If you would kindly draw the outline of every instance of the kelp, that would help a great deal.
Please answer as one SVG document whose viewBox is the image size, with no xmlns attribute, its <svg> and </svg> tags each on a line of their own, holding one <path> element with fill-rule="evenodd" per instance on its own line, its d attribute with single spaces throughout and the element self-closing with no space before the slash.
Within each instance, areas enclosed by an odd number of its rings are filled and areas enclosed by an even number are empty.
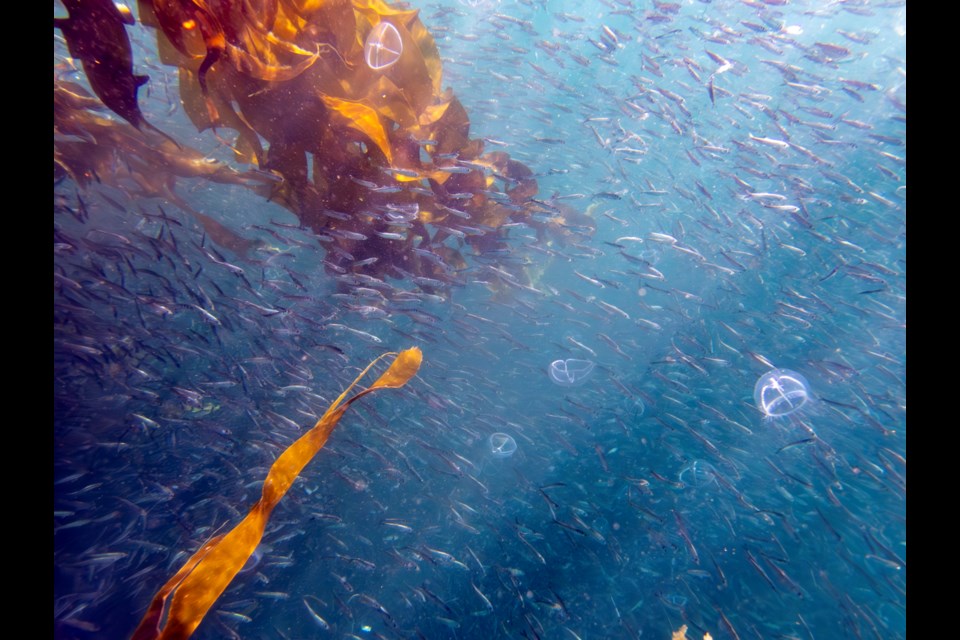
<svg viewBox="0 0 960 640">
<path fill-rule="evenodd" d="M 133 640 L 188 638 L 198 626 L 210 608 L 244 566 L 259 544 L 272 511 L 290 488 L 303 469 L 323 446 L 344 413 L 353 402 L 378 389 L 403 387 L 417 372 L 422 360 L 422 353 L 417 347 L 397 353 L 387 353 L 374 360 L 340 395 L 329 407 L 313 428 L 288 447 L 271 466 L 263 485 L 261 498 L 251 509 L 246 517 L 230 532 L 216 536 L 207 541 L 155 595 L 144 617 L 132 636 Z M 392 364 L 371 386 L 344 401 L 347 395 L 377 362 L 390 355 L 397 355 Z M 172 600 L 164 619 L 164 606 L 172 594 Z"/>
<path fill-rule="evenodd" d="M 138 0 L 141 24 L 155 29 L 159 61 L 178 68 L 179 103 L 198 131 L 209 130 L 234 153 L 233 161 L 253 163 L 275 179 L 256 185 L 257 193 L 293 212 L 305 226 L 327 239 L 325 268 L 341 273 L 354 272 L 378 277 L 425 276 L 441 284 L 458 282 L 455 267 L 418 259 L 417 248 L 438 254 L 469 247 L 476 253 L 502 252 L 512 222 L 522 222 L 562 241 L 563 226 L 543 224 L 535 172 L 502 151 L 485 152 L 483 139 L 470 138 L 470 118 L 452 90 L 443 88 L 443 70 L 438 46 L 416 9 L 391 5 L 381 0 Z M 144 77 L 134 75 L 126 31 L 130 19 L 107 7 L 109 0 L 67 0 L 70 18 L 57 21 L 74 56 L 81 60 L 92 87 L 107 106 L 139 128 L 143 121 L 135 97 Z M 387 67 L 369 66 L 363 53 L 368 39 L 385 22 L 395 29 L 402 45 L 398 59 Z M 95 144 L 107 144 L 91 132 L 70 132 Z M 415 211 L 415 219 L 397 220 L 392 211 Z M 403 237 L 381 242 L 382 233 Z M 469 219 L 470 233 L 456 227 Z"/>
<path fill-rule="evenodd" d="M 163 62 L 180 66 L 180 96 L 196 127 L 235 130 L 237 159 L 256 160 L 262 169 L 277 173 L 283 180 L 263 192 L 268 198 L 288 208 L 317 233 L 339 230 L 367 236 L 368 240 L 358 243 L 337 235 L 331 242 L 345 251 L 328 253 L 326 265 L 378 276 L 396 276 L 399 267 L 415 276 L 454 277 L 416 259 L 415 247 L 428 248 L 435 254 L 451 233 L 430 227 L 458 222 L 446 216 L 447 207 L 461 212 L 459 216 L 485 226 L 484 234 L 459 235 L 456 241 L 480 252 L 502 249 L 508 221 L 522 221 L 536 227 L 540 224 L 533 216 L 538 185 L 531 170 L 501 152 L 484 155 L 483 140 L 471 139 L 469 117 L 451 90 L 442 88 L 443 72 L 438 46 L 416 9 L 392 6 L 381 0 L 243 0 L 239 2 L 184 0 L 140 0 L 146 25 L 156 27 Z M 376 69 L 365 64 L 364 45 L 369 34 L 384 21 L 396 28 L 402 42 L 402 54 L 390 68 Z M 375 232 L 394 231 L 377 211 L 396 206 L 419 209 L 417 232 L 389 243 L 377 242 Z M 348 225 L 323 215 L 325 209 L 349 214 Z M 510 207 L 485 195 L 499 189 Z M 344 264 L 341 254 L 356 258 Z"/>
<path fill-rule="evenodd" d="M 68 18 L 54 20 L 54 26 L 60 29 L 67 43 L 71 56 L 80 61 L 92 89 L 106 106 L 139 129 L 146 122 L 138 104 L 137 95 L 139 87 L 149 80 L 147 76 L 133 74 L 132 48 L 124 26 L 134 24 L 133 16 L 123 12 L 110 0 L 63 0 L 69 14 Z"/>
<path fill-rule="evenodd" d="M 671 640 L 689 640 L 686 635 L 687 625 L 683 625 L 676 631 L 672 632 Z M 711 634 L 705 633 L 702 640 L 712 640 Z"/>
<path fill-rule="evenodd" d="M 392 162 L 392 153 L 386 133 L 376 111 L 362 103 L 342 100 L 329 96 L 322 96 L 323 100 L 327 107 L 341 116 L 346 120 L 346 125 L 364 134 L 380 148 L 388 162 Z"/>
<path fill-rule="evenodd" d="M 177 178 L 200 179 L 218 183 L 237 185 L 261 191 L 276 183 L 276 176 L 260 171 L 239 172 L 222 162 L 212 161 L 198 151 L 171 141 L 150 131 L 142 131 L 125 122 L 107 118 L 95 113 L 104 107 L 78 85 L 63 81 L 54 83 L 54 168 L 55 180 L 67 176 L 84 190 L 94 184 L 108 185 L 125 192 L 131 197 L 155 197 L 171 202 L 194 218 L 203 228 L 208 237 L 218 245 L 244 257 L 263 241 L 242 236 L 213 218 L 197 211 L 176 190 Z"/>
</svg>

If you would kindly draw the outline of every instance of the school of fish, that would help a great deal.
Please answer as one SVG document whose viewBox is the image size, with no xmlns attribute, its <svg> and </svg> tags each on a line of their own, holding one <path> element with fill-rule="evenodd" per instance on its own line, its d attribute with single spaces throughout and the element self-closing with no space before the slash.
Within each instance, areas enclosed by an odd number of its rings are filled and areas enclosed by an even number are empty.
<svg viewBox="0 0 960 640">
<path fill-rule="evenodd" d="M 682 2 L 509 0 L 202 2 L 145 0 L 130 8 L 101 0 L 59 0 L 54 11 L 54 637 L 131 638 L 159 589 L 206 544 L 235 527 L 259 500 L 272 466 L 378 355 L 419 347 L 424 360 L 406 386 L 370 396 L 353 406 L 265 520 L 262 540 L 193 633 L 195 638 L 527 638 L 898 639 L 906 636 L 906 7 L 897 0 L 691 0 Z M 799 372 L 810 384 L 805 404 L 784 417 L 763 415 L 754 398 L 756 380 L 774 368 Z M 403 40 L 400 63 L 379 75 L 363 65 L 364 40 L 373 25 L 393 21 Z"/>
</svg>

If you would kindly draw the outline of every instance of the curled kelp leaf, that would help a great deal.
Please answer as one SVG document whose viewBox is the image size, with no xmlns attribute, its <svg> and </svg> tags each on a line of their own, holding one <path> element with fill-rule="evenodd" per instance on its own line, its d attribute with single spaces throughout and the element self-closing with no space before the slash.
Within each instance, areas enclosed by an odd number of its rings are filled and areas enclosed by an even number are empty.
<svg viewBox="0 0 960 640">
<path fill-rule="evenodd" d="M 387 135 L 376 110 L 362 103 L 343 100 L 330 96 L 322 96 L 323 101 L 326 106 L 346 120 L 346 125 L 364 134 L 379 148 L 386 158 L 388 163 L 393 163 L 393 155 Z"/>
<path fill-rule="evenodd" d="M 330 406 L 313 428 L 288 447 L 272 465 L 264 482 L 261 497 L 248 514 L 232 531 L 208 540 L 157 593 L 133 635 L 132 640 L 188 638 L 200 623 L 210 608 L 246 563 L 260 542 L 270 514 L 304 468 L 323 446 L 345 411 L 353 402 L 377 389 L 402 387 L 416 374 L 422 361 L 422 352 L 417 348 L 411 348 L 397 354 L 387 353 L 374 360 Z M 347 395 L 376 363 L 389 355 L 397 355 L 392 364 L 371 386 L 345 401 Z M 166 600 L 173 595 L 164 621 L 163 617 Z"/>
<path fill-rule="evenodd" d="M 257 79 L 265 81 L 285 81 L 295 78 L 315 63 L 320 55 L 320 47 L 313 53 L 305 52 L 309 57 L 294 65 L 286 65 L 272 64 L 248 53 L 241 48 L 228 43 L 225 47 L 230 59 L 240 72 Z"/>
</svg>

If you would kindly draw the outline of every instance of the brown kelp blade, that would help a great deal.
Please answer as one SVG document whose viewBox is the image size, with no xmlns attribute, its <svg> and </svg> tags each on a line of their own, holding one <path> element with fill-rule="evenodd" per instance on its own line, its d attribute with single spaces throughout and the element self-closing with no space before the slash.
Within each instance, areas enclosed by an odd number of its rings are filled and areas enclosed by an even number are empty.
<svg viewBox="0 0 960 640">
<path fill-rule="evenodd" d="M 147 76 L 133 74 L 132 48 L 124 25 L 133 24 L 132 17 L 120 11 L 111 0 L 67 0 L 63 3 L 69 14 L 68 19 L 54 19 L 54 26 L 60 29 L 67 43 L 71 56 L 80 61 L 92 89 L 106 106 L 139 129 L 145 121 L 137 100 L 137 93 L 140 86 L 148 80 Z"/>
<path fill-rule="evenodd" d="M 200 623 L 209 609 L 243 567 L 259 543 L 272 510 L 289 489 L 297 476 L 323 446 L 346 409 L 359 398 L 377 389 L 402 387 L 415 375 L 422 361 L 422 353 L 417 347 L 398 353 L 391 366 L 369 387 L 344 402 L 345 397 L 376 362 L 394 353 L 385 354 L 370 364 L 328 409 L 312 429 L 303 435 L 278 457 L 269 471 L 264 484 L 261 498 L 251 509 L 247 516 L 232 530 L 205 543 L 155 595 L 147 612 L 132 636 L 133 640 L 188 638 Z M 173 595 L 165 620 L 161 626 L 166 599 Z"/>
</svg>

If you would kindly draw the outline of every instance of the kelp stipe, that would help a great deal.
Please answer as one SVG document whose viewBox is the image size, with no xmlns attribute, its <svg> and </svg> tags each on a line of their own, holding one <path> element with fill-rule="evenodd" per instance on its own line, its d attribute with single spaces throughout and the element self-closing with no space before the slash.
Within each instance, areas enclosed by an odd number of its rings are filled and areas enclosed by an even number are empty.
<svg viewBox="0 0 960 640">
<path fill-rule="evenodd" d="M 228 533 L 215 536 L 205 543 L 155 595 L 144 617 L 132 636 L 132 640 L 171 639 L 188 638 L 198 626 L 210 608 L 245 564 L 260 542 L 270 514 L 303 469 L 323 446 L 346 410 L 354 401 L 377 389 L 403 387 L 417 372 L 422 360 L 422 352 L 415 347 L 396 354 L 387 353 L 374 360 L 331 405 L 313 428 L 288 447 L 272 465 L 264 482 L 261 498 L 238 525 Z M 376 363 L 389 355 L 397 355 L 392 364 L 370 387 L 343 401 L 347 395 Z M 172 599 L 164 621 L 164 606 L 172 593 Z"/>
</svg>

